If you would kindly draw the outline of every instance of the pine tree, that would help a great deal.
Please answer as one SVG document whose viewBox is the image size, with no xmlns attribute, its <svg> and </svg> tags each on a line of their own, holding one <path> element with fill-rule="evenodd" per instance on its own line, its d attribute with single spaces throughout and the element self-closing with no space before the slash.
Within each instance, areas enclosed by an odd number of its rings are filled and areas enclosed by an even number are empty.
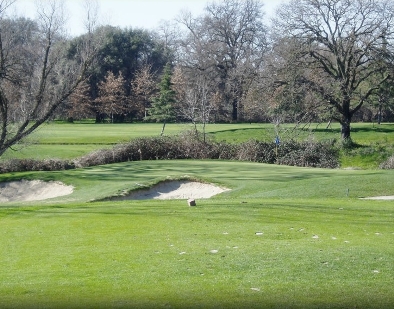
<svg viewBox="0 0 394 309">
<path fill-rule="evenodd" d="M 161 135 L 163 135 L 166 123 L 175 119 L 175 111 L 174 107 L 175 101 L 175 92 L 172 88 L 172 84 L 171 79 L 172 75 L 170 66 L 167 64 L 164 69 L 164 72 L 161 80 L 159 84 L 159 92 L 157 96 L 153 98 L 152 103 L 152 107 L 148 111 L 150 115 L 145 118 L 148 120 L 154 120 L 157 122 L 163 122 L 163 126 L 162 128 Z"/>
</svg>

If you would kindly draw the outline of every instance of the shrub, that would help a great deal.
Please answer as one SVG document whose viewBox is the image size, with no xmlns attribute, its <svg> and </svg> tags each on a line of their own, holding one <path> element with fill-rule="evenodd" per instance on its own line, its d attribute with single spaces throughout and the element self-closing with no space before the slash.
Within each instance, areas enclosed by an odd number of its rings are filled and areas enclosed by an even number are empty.
<svg viewBox="0 0 394 309">
<path fill-rule="evenodd" d="M 238 145 L 231 144 L 220 142 L 222 143 L 213 143 L 211 147 L 211 155 L 212 159 L 231 160 L 236 160 L 238 153 L 239 149 Z"/>
<path fill-rule="evenodd" d="M 72 162 L 66 160 L 52 159 L 39 160 L 29 159 L 12 159 L 0 163 L 0 172 L 3 173 L 17 172 L 30 171 L 52 171 L 72 169 L 75 168 L 75 164 Z"/>
<path fill-rule="evenodd" d="M 394 169 L 394 155 L 390 157 L 387 160 L 382 163 L 381 163 L 379 167 L 382 169 Z"/>
<path fill-rule="evenodd" d="M 52 159 L 39 161 L 28 159 L 7 161 L 0 164 L 0 173 L 23 171 L 37 171 L 42 170 L 49 171 L 69 169 L 77 167 L 87 167 L 128 161 L 149 160 L 192 159 L 217 159 L 234 160 L 286 165 L 331 168 L 335 168 L 339 166 L 338 151 L 333 145 L 310 141 L 301 143 L 294 141 L 284 143 L 276 149 L 276 144 L 252 140 L 237 145 L 220 142 L 214 142 L 210 140 L 204 140 L 200 134 L 194 131 L 188 131 L 175 136 L 166 136 L 139 138 L 133 140 L 126 144 L 117 145 L 110 149 L 103 149 L 94 151 L 72 162 Z"/>
<path fill-rule="evenodd" d="M 92 152 L 76 160 L 76 166 L 79 167 L 85 167 L 101 165 L 105 164 L 114 163 L 114 151 L 111 149 L 101 149 Z"/>
<path fill-rule="evenodd" d="M 301 142 L 289 141 L 280 146 L 278 154 L 277 163 L 283 165 L 287 165 L 305 167 L 336 168 L 339 167 L 339 151 L 330 144 L 318 142 Z"/>
<path fill-rule="evenodd" d="M 275 163 L 276 159 L 276 152 L 275 147 L 276 147 L 274 143 L 270 143 L 262 142 L 254 140 L 250 140 L 243 143 L 238 146 L 237 160 L 244 161 L 248 161 L 264 163 L 271 163 L 269 164 Z"/>
</svg>

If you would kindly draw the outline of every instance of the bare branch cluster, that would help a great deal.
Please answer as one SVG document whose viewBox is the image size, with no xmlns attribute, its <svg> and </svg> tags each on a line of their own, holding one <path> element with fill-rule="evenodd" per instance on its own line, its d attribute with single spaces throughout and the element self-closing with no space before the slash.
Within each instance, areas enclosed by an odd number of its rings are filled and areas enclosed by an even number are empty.
<svg viewBox="0 0 394 309">
<path fill-rule="evenodd" d="M 367 101 L 380 87 L 386 81 L 392 78 L 392 47 L 394 30 L 392 23 L 394 16 L 394 10 L 392 1 L 380 0 L 359 0 L 355 1 L 345 0 L 301 0 L 291 2 L 282 6 L 278 12 L 275 22 L 275 28 L 276 37 L 288 42 L 292 41 L 296 45 L 297 57 L 289 54 L 281 58 L 298 69 L 296 81 L 298 85 L 302 85 L 326 106 L 332 107 L 331 117 L 342 124 L 342 135 L 344 139 L 350 137 L 350 124 L 355 113 L 359 111 Z M 283 44 L 278 44 L 276 48 L 283 48 Z"/>
<path fill-rule="evenodd" d="M 1 127 L 0 144 L 0 155 L 9 148 L 31 133 L 52 116 L 54 112 L 73 92 L 84 79 L 88 69 L 93 59 L 93 54 L 81 61 L 81 58 L 68 59 L 66 54 L 67 42 L 63 35 L 64 18 L 62 1 L 53 1 L 38 2 L 38 19 L 33 21 L 22 18 L 16 19 L 10 19 L 3 15 L 0 20 L 0 123 Z M 2 13 L 14 1 L 1 1 L 0 6 Z"/>
<path fill-rule="evenodd" d="M 23 139 L 52 117 L 65 117 L 71 120 L 94 116 L 99 123 L 109 118 L 111 122 L 130 120 L 164 121 L 177 121 L 193 122 L 195 129 L 210 122 L 263 121 L 278 119 L 300 123 L 315 121 L 339 121 L 342 126 L 342 138 L 350 138 L 351 122 L 368 114 L 369 120 L 377 113 L 381 122 L 383 113 L 394 113 L 394 1 L 388 0 L 291 0 L 280 5 L 270 26 L 264 24 L 264 7 L 259 0 L 224 0 L 208 3 L 202 16 L 194 16 L 184 10 L 174 23 L 163 22 L 157 30 L 127 29 L 100 25 L 98 0 L 87 0 L 84 4 L 86 34 L 70 40 L 65 31 L 65 10 L 63 1 L 51 0 L 38 2 L 36 20 L 7 16 L 7 12 L 15 0 L 0 0 L 0 155 Z"/>
</svg>

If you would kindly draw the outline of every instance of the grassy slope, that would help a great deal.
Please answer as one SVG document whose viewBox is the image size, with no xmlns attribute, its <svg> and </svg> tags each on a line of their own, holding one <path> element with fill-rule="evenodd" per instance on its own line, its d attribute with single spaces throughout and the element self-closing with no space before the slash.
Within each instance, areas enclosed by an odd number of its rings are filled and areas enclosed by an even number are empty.
<svg viewBox="0 0 394 309">
<path fill-rule="evenodd" d="M 358 196 L 392 194 L 393 171 L 355 171 L 310 169 L 267 165 L 243 162 L 201 161 L 152 161 L 124 163 L 65 172 L 0 175 L 0 181 L 22 178 L 61 180 L 76 186 L 76 192 L 64 200 L 42 202 L 24 206 L 19 203 L 4 204 L 0 216 L 3 237 L 0 246 L 0 308 L 21 308 L 32 307 L 49 308 L 57 307 L 90 308 L 158 308 L 163 307 L 186 308 L 390 308 L 394 303 L 393 272 L 394 258 L 393 201 L 358 200 Z M 208 200 L 200 200 L 195 208 L 186 207 L 186 201 L 165 201 L 83 202 L 95 197 L 104 197 L 141 184 L 156 182 L 170 176 L 176 178 L 185 174 L 228 186 L 234 190 Z"/>
<path fill-rule="evenodd" d="M 7 174 L 0 174 L 0 181 L 7 181 L 23 178 L 28 179 L 61 180 L 68 184 L 76 186 L 76 191 L 65 200 L 69 202 L 76 201 L 82 202 L 111 196 L 128 189 L 138 188 L 141 184 L 148 185 L 166 179 L 167 177 L 176 178 L 187 175 L 227 186 L 234 190 L 230 193 L 225 193 L 222 198 L 290 198 L 346 198 L 349 190 L 349 197 L 354 198 L 377 195 L 394 195 L 392 184 L 393 171 L 353 170 L 336 170 L 305 168 L 260 164 L 245 162 L 218 161 L 169 160 L 171 161 L 138 161 L 50 173 L 44 172 L 38 172 Z"/>
</svg>

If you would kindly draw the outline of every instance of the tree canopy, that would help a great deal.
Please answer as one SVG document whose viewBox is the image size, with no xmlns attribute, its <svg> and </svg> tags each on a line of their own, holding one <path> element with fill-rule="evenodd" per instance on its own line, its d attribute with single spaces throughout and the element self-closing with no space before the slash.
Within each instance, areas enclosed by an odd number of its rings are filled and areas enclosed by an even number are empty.
<svg viewBox="0 0 394 309">
<path fill-rule="evenodd" d="M 175 98 L 175 92 L 172 88 L 173 84 L 171 80 L 172 76 L 171 68 L 168 63 L 165 67 L 159 86 L 158 94 L 152 98 L 152 107 L 148 111 L 149 115 L 144 119 L 149 120 L 153 120 L 157 122 L 163 122 L 163 127 L 161 133 L 163 135 L 166 123 L 175 119 L 175 112 L 174 108 Z"/>
<path fill-rule="evenodd" d="M 292 0 L 287 4 L 283 4 L 280 8 L 274 23 L 275 38 L 284 40 L 286 38 L 293 43 L 293 51 L 297 55 L 287 55 L 288 59 L 297 70 L 296 83 L 304 86 L 315 95 L 315 100 L 320 100 L 321 105 L 325 105 L 332 109 L 331 117 L 342 124 L 342 138 L 350 138 L 350 126 L 353 116 L 381 86 L 385 82 L 392 78 L 392 50 L 394 9 L 392 1 L 384 0 Z M 288 78 L 279 84 L 286 87 L 290 84 Z M 279 43 L 276 48 L 282 48 Z"/>
<path fill-rule="evenodd" d="M 247 121 L 266 121 L 280 116 L 290 121 L 338 121 L 342 127 L 342 138 L 350 138 L 351 123 L 362 115 L 369 115 L 366 121 L 378 117 L 380 123 L 384 115 L 394 116 L 393 100 L 394 62 L 394 3 L 390 0 L 292 0 L 280 4 L 271 24 L 266 23 L 263 3 L 259 0 L 224 0 L 208 2 L 203 13 L 199 17 L 183 11 L 173 23 L 162 23 L 158 30 L 132 29 L 101 25 L 97 22 L 97 7 L 88 0 L 85 9 L 88 17 L 85 22 L 87 33 L 74 38 L 66 36 L 62 1 L 51 0 L 38 2 L 38 18 L 34 20 L 6 15 L 15 0 L 0 0 L 0 156 L 52 117 L 72 118 L 104 114 L 114 120 L 150 120 L 163 122 L 163 132 L 167 121 L 190 121 L 196 123 Z"/>
<path fill-rule="evenodd" d="M 205 12 L 202 16 L 194 18 L 186 12 L 181 16 L 180 21 L 188 31 L 182 41 L 180 47 L 184 56 L 181 60 L 181 65 L 195 71 L 203 71 L 210 79 L 215 81 L 218 96 L 222 102 L 220 110 L 225 114 L 219 118 L 229 121 L 244 120 L 242 100 L 247 93 L 249 84 L 256 76 L 256 72 L 260 69 L 267 43 L 266 30 L 263 21 L 264 15 L 261 2 L 254 0 L 225 0 L 209 3 L 206 7 Z"/>
<path fill-rule="evenodd" d="M 88 70 L 92 63 L 95 55 L 93 44 L 88 49 L 86 45 L 80 44 L 77 53 L 72 57 L 68 57 L 68 42 L 63 35 L 64 17 L 62 3 L 54 0 L 47 1 L 38 6 L 38 19 L 34 21 L 22 18 L 13 19 L 6 16 L 6 9 L 15 1 L 1 0 L 0 5 L 0 155 L 30 134 L 46 121 L 52 117 L 58 107 L 62 105 L 85 78 Z"/>
</svg>

